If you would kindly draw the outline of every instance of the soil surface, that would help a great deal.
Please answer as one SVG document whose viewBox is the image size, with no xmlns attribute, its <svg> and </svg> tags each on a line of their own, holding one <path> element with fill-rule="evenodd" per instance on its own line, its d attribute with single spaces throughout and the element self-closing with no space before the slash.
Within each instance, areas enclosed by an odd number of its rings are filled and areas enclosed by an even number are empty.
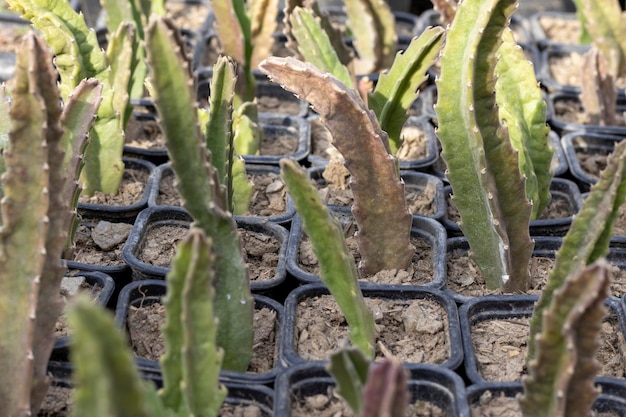
<svg viewBox="0 0 626 417">
<path fill-rule="evenodd" d="M 376 325 L 377 358 L 382 358 L 385 350 L 403 362 L 426 363 L 436 364 L 445 362 L 450 357 L 449 334 L 447 318 L 444 308 L 434 300 L 428 299 L 397 300 L 365 297 L 365 302 L 373 313 Z M 348 327 L 344 317 L 334 299 L 329 295 L 307 298 L 299 302 L 296 312 L 296 352 L 306 360 L 327 360 L 332 352 L 338 349 L 342 340 L 348 339 Z"/>
<path fill-rule="evenodd" d="M 429 242 L 421 238 L 412 238 L 411 243 L 416 249 L 409 270 L 383 270 L 375 275 L 360 278 L 368 282 L 391 284 L 418 285 L 424 285 L 432 282 L 435 277 L 434 271 L 433 249 Z M 298 261 L 299 267 L 305 271 L 318 276 L 320 271 L 318 259 L 313 251 L 312 245 L 306 234 L 299 244 Z M 353 225 L 344 227 L 346 242 L 349 250 L 355 260 L 357 266 L 361 259 L 355 235 L 356 230 Z"/>
<path fill-rule="evenodd" d="M 243 215 L 260 216 L 270 216 L 279 215 L 285 213 L 287 209 L 287 192 L 286 187 L 279 174 L 269 173 L 261 175 L 248 175 L 248 179 L 253 185 L 253 192 L 251 201 L 248 212 Z M 157 199 L 157 204 L 162 205 L 182 206 L 182 202 L 175 185 L 175 175 L 170 171 L 166 171 L 167 174 L 163 176 L 159 184 L 159 195 Z"/>
<path fill-rule="evenodd" d="M 122 248 L 132 228 L 132 224 L 122 223 L 117 223 L 100 220 L 87 220 L 82 220 L 75 237 L 75 244 L 76 248 L 73 256 L 73 260 L 79 262 L 92 265 L 109 266 L 123 265 L 124 261 L 121 255 Z"/>
<path fill-rule="evenodd" d="M 271 235 L 251 231 L 239 228 L 242 244 L 243 258 L 247 265 L 250 281 L 266 281 L 274 278 L 278 264 L 281 242 Z M 154 266 L 169 267 L 176 250 L 176 244 L 188 234 L 188 227 L 169 225 L 158 225 L 148 230 L 142 246 L 137 257 L 143 262 Z"/>
<path fill-rule="evenodd" d="M 488 290 L 478 267 L 471 257 L 465 253 L 453 253 L 448 255 L 447 268 L 448 273 L 446 286 L 457 294 L 461 294 L 467 296 L 480 296 L 494 294 L 502 294 L 502 290 Z M 546 257 L 531 257 L 530 266 L 530 287 L 526 294 L 540 294 L 546 284 L 549 274 L 554 267 L 555 263 L 555 259 Z M 608 265 L 611 282 L 610 290 L 613 296 L 620 297 L 626 293 L 626 271 L 613 264 Z"/>
<path fill-rule="evenodd" d="M 526 367 L 527 342 L 529 333 L 529 317 L 498 320 L 488 320 L 482 321 L 472 326 L 472 341 L 480 373 L 487 381 L 517 381 L 527 372 Z M 603 322 L 600 339 L 600 348 L 595 357 L 601 365 L 598 375 L 622 378 L 626 377 L 626 342 L 619 326 L 618 319 L 614 313 L 609 313 Z"/>
<path fill-rule="evenodd" d="M 112 194 L 106 195 L 101 192 L 96 192 L 92 197 L 85 194 L 80 195 L 79 202 L 83 203 L 98 204 L 102 204 L 116 206 L 126 206 L 138 203 L 142 199 L 146 183 L 149 176 L 148 172 L 144 170 L 134 169 L 125 169 L 123 175 L 119 190 L 117 194 Z"/>
<path fill-rule="evenodd" d="M 157 361 L 165 352 L 164 338 L 161 329 L 165 322 L 165 307 L 159 303 L 137 307 L 131 307 L 128 313 L 127 325 L 129 330 L 131 343 L 136 355 L 143 358 Z M 249 373 L 262 373 L 270 371 L 275 365 L 277 358 L 277 348 L 276 340 L 278 329 L 278 324 L 275 311 L 265 308 L 254 310 L 254 328 L 253 357 L 248 369 Z"/>
</svg>

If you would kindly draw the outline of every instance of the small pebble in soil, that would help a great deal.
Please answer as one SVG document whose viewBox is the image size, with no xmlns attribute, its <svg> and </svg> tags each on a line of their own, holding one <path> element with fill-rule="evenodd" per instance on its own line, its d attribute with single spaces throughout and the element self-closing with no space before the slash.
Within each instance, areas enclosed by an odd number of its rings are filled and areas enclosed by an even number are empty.
<svg viewBox="0 0 626 417">
<path fill-rule="evenodd" d="M 103 250 L 111 250 L 119 244 L 124 242 L 128 237 L 132 228 L 132 224 L 120 223 L 113 223 L 106 221 L 99 221 L 96 226 L 91 230 L 91 236 L 96 245 Z"/>
</svg>

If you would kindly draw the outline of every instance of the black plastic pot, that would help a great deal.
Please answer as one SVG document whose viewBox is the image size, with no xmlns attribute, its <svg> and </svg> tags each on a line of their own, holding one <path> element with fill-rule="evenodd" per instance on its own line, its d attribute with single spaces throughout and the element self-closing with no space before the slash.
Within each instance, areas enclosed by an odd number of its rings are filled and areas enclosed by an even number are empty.
<svg viewBox="0 0 626 417">
<path fill-rule="evenodd" d="M 113 297 L 116 287 L 116 285 L 112 277 L 106 274 L 99 272 L 78 271 L 70 273 L 73 276 L 84 276 L 86 283 L 93 286 L 97 286 L 101 288 L 100 292 L 94 301 L 98 305 L 105 307 L 109 304 L 110 301 L 115 301 Z M 56 339 L 54 346 L 53 351 L 51 356 L 56 360 L 68 360 L 68 354 L 71 347 L 71 336 L 65 336 Z"/>
<path fill-rule="evenodd" d="M 293 152 L 279 155 L 264 154 L 260 155 L 245 155 L 241 156 L 247 164 L 257 164 L 278 165 L 279 160 L 283 158 L 290 158 L 300 162 L 306 158 L 310 150 L 310 126 L 308 120 L 302 117 L 298 116 L 269 113 L 259 113 L 259 120 L 260 126 L 263 132 L 264 141 L 273 141 L 288 137 L 295 141 L 296 147 Z M 125 155 L 147 160 L 157 165 L 165 164 L 170 160 L 166 147 L 154 148 L 141 148 L 127 145 L 123 148 Z M 135 112 L 133 116 L 138 124 L 148 126 L 145 130 L 152 129 L 156 121 L 156 116 L 154 112 Z M 150 104 L 145 103 L 147 109 L 151 108 Z"/>
<path fill-rule="evenodd" d="M 446 417 L 470 417 L 465 397 L 463 381 L 458 375 L 449 370 L 426 364 L 421 364 L 411 370 L 411 377 L 407 382 L 411 404 L 420 401 L 430 403 L 440 408 Z M 301 364 L 291 367 L 277 378 L 275 389 L 275 417 L 290 417 L 292 413 L 292 407 L 295 401 L 304 402 L 306 398 L 316 395 L 328 395 L 335 386 L 335 381 L 321 364 Z"/>
<path fill-rule="evenodd" d="M 435 220 L 423 217 L 415 216 L 413 218 L 411 236 L 424 239 L 430 243 L 431 248 L 432 264 L 431 268 L 433 275 L 433 279 L 429 282 L 420 283 L 420 286 L 424 286 L 432 288 L 441 288 L 445 280 L 445 244 L 446 234 L 444 228 Z M 287 251 L 287 271 L 299 281 L 302 283 L 321 283 L 319 276 L 305 271 L 299 264 L 299 258 L 300 244 L 303 238 L 304 233 L 300 216 L 296 215 L 291 225 L 289 243 Z M 343 225 L 347 225 L 354 221 L 350 211 L 337 211 L 332 213 Z M 378 288 L 384 288 L 389 285 L 361 280 L 360 283 L 361 287 L 373 289 Z M 398 285 L 398 287 L 405 288 L 415 287 L 417 285 Z"/>
<path fill-rule="evenodd" d="M 562 136 L 568 133 L 576 131 L 584 130 L 595 133 L 602 133 L 626 136 L 626 126 L 622 125 L 614 125 L 606 126 L 585 124 L 570 120 L 571 116 L 564 118 L 565 110 L 570 111 L 573 109 L 581 113 L 585 110 L 578 94 L 564 92 L 560 93 L 547 94 L 546 102 L 547 104 L 547 119 L 549 124 L 556 132 Z M 626 95 L 617 95 L 616 112 L 619 114 L 626 112 Z"/>
<path fill-rule="evenodd" d="M 430 122 L 430 118 L 425 116 L 418 117 L 410 116 L 404 126 L 404 129 L 416 130 L 423 133 L 426 139 L 426 154 L 423 158 L 408 160 L 399 160 L 399 166 L 401 170 L 424 170 L 433 165 L 439 156 L 438 141 L 433 126 Z M 322 156 L 310 153 L 307 159 L 312 166 L 325 166 L 329 160 Z M 318 114 L 310 117 L 312 124 L 315 119 L 319 119 Z M 311 141 L 316 140 L 312 133 Z M 312 142 L 312 149 L 314 149 L 314 145 Z"/>
<path fill-rule="evenodd" d="M 161 302 L 167 291 L 167 283 L 162 280 L 145 280 L 134 282 L 123 288 L 118 299 L 115 316 L 116 324 L 127 331 L 127 316 L 129 308 Z M 280 339 L 283 333 L 281 329 L 282 323 L 283 307 L 277 302 L 267 297 L 254 294 L 255 309 L 268 308 L 276 312 L 276 318 L 279 328 L 276 332 L 276 347 L 277 351 L 274 368 L 267 372 L 258 374 L 229 371 L 220 371 L 220 378 L 223 382 L 254 384 L 272 384 L 275 378 L 283 369 L 283 364 L 279 361 L 281 344 Z M 143 374 L 152 378 L 160 378 L 160 362 L 137 357 L 135 361 L 139 369 Z"/>
<path fill-rule="evenodd" d="M 571 173 L 577 182 L 580 189 L 584 192 L 588 192 L 591 186 L 599 180 L 582 166 L 580 159 L 576 156 L 579 152 L 592 155 L 597 155 L 599 160 L 596 161 L 597 166 L 600 171 L 605 167 L 607 158 L 613 151 L 616 144 L 624 139 L 624 136 L 599 132 L 588 130 L 578 130 L 564 135 L 561 140 L 564 151 L 567 158 Z"/>
<path fill-rule="evenodd" d="M 153 177 L 151 175 L 156 167 L 151 162 L 139 159 L 127 158 L 122 158 L 125 165 L 125 170 L 133 169 L 145 172 L 148 176 L 141 199 L 136 203 L 128 205 L 115 205 L 97 204 L 78 202 L 78 212 L 81 217 L 87 219 L 94 217 L 102 220 L 119 221 L 133 221 L 142 209 L 147 208 L 148 202 L 148 198 L 154 183 Z"/>
<path fill-rule="evenodd" d="M 414 217 L 426 217 L 438 220 L 442 219 L 445 214 L 446 205 L 443 190 L 443 182 L 438 178 L 432 175 L 422 172 L 414 171 L 401 171 L 400 175 L 405 187 L 405 192 L 421 194 L 428 193 L 432 194 L 432 202 L 430 211 L 427 213 L 413 213 Z M 328 185 L 327 181 L 323 178 L 323 174 L 325 167 L 319 166 L 308 168 L 307 172 L 310 178 L 320 187 Z M 336 205 L 328 204 L 329 210 L 350 212 L 352 203 L 344 205 Z"/>
<path fill-rule="evenodd" d="M 236 220 L 256 221 L 264 223 L 269 222 L 281 225 L 286 227 L 290 224 L 292 219 L 296 212 L 293 201 L 287 193 L 285 202 L 286 206 L 284 212 L 272 215 L 265 216 L 261 215 L 234 216 Z M 159 201 L 162 191 L 162 182 L 165 177 L 174 175 L 173 171 L 169 163 L 160 166 L 155 170 L 154 181 L 155 185 L 148 200 L 148 207 L 166 207 Z M 248 175 L 253 175 L 260 176 L 273 174 L 277 176 L 280 172 L 279 166 L 250 164 L 246 166 L 246 171 Z M 177 207 L 180 201 L 176 201 Z"/>
<path fill-rule="evenodd" d="M 582 196 L 578 187 L 574 182 L 563 178 L 555 178 L 551 181 L 550 190 L 553 198 L 558 198 L 566 201 L 568 208 L 572 215 L 566 217 L 550 219 L 538 219 L 530 221 L 530 232 L 531 236 L 564 236 L 567 232 L 575 214 L 578 213 L 582 205 Z M 448 211 L 441 222 L 446 228 L 449 237 L 462 236 L 462 231 L 458 224 L 448 217 Z M 447 185 L 444 189 L 444 194 L 446 197 L 452 195 L 452 187 Z"/>
<path fill-rule="evenodd" d="M 449 352 L 448 359 L 444 362 L 435 365 L 438 367 L 456 370 L 463 360 L 462 348 L 458 324 L 457 307 L 453 300 L 439 290 L 422 287 L 401 289 L 397 286 L 390 286 L 378 289 L 362 288 L 364 298 L 376 298 L 405 301 L 409 302 L 414 300 L 425 299 L 439 304 L 446 312 L 448 323 L 448 334 Z M 329 360 L 307 360 L 298 353 L 296 343 L 299 336 L 296 332 L 296 324 L 297 310 L 301 302 L 306 299 L 330 294 L 327 288 L 321 284 L 307 284 L 292 291 L 285 301 L 283 319 L 281 323 L 281 363 L 288 368 L 303 363 L 310 363 L 325 364 Z M 424 364 L 412 363 L 403 363 L 403 366 L 412 372 Z"/>
<path fill-rule="evenodd" d="M 592 410 L 598 415 L 602 413 L 607 413 L 607 415 L 626 415 L 626 382 L 601 377 L 596 379 L 596 385 L 601 392 L 592 406 Z M 504 382 L 500 383 L 492 382 L 485 382 L 472 385 L 467 388 L 466 392 L 470 410 L 479 404 L 481 398 L 485 393 L 490 392 L 493 398 L 503 396 L 509 398 L 513 398 L 524 393 L 522 382 Z"/>
<path fill-rule="evenodd" d="M 480 372 L 472 341 L 471 328 L 478 323 L 490 320 L 516 318 L 531 318 L 535 303 L 539 297 L 534 295 L 507 295 L 499 296 L 487 296 L 468 301 L 459 307 L 459 316 L 463 341 L 465 373 L 468 379 L 474 384 L 487 382 Z M 621 332 L 626 333 L 626 317 L 619 300 L 613 296 L 606 300 L 605 304 L 611 314 L 615 314 L 619 320 Z M 616 378 L 605 378 L 612 380 Z"/>
<path fill-rule="evenodd" d="M 571 24 L 580 26 L 576 13 L 570 12 L 544 11 L 532 14 L 529 18 L 530 28 L 532 37 L 541 50 L 549 47 L 566 45 L 579 44 L 579 39 L 575 38 L 572 39 L 566 44 L 556 41 L 550 38 L 543 28 L 541 20 L 546 18 L 563 20 L 564 24 Z"/>
<path fill-rule="evenodd" d="M 236 383 L 220 378 L 220 382 L 227 388 L 228 393 L 223 403 L 235 406 L 254 406 L 259 408 L 261 417 L 272 417 L 273 415 L 275 393 L 270 387 L 259 384 L 244 384 Z M 48 370 L 52 380 L 52 385 L 71 389 L 73 385 L 71 380 L 73 369 L 72 363 L 51 361 L 48 366 Z M 142 374 L 143 378 L 154 383 L 156 389 L 163 387 L 163 381 L 160 375 L 150 374 Z M 255 416 L 260 414 L 254 414 Z"/>
<path fill-rule="evenodd" d="M 145 244 L 149 232 L 154 229 L 165 226 L 170 226 L 188 229 L 193 220 L 184 209 L 170 206 L 148 208 L 142 212 L 136 221 L 122 253 L 123 258 L 132 270 L 133 280 L 164 279 L 171 268 L 153 265 L 140 260 L 139 256 Z M 235 220 L 239 228 L 249 231 L 263 234 L 277 239 L 282 244 L 278 254 L 279 258 L 273 278 L 262 281 L 254 281 L 250 283 L 251 290 L 256 293 L 270 295 L 286 280 L 286 257 L 288 241 L 288 232 L 284 227 L 270 222 L 261 222 L 240 218 Z"/>
</svg>

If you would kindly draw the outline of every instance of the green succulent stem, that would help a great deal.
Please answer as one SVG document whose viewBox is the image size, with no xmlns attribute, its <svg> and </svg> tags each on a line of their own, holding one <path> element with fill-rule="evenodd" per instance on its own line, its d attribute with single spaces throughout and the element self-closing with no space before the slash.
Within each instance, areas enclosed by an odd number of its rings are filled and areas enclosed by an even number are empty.
<svg viewBox="0 0 626 417">
<path fill-rule="evenodd" d="M 73 379 L 76 386 L 72 402 L 72 417 L 87 416 L 100 417 L 121 416 L 136 417 L 155 416 L 159 414 L 149 414 L 150 409 L 156 405 L 148 403 L 149 391 L 155 392 L 155 388 L 142 380 L 136 368 L 132 354 L 123 335 L 114 323 L 113 317 L 87 299 L 77 296 L 69 312 L 69 324 L 72 330 L 74 340 L 71 352 L 71 359 L 75 367 Z"/>
<path fill-rule="evenodd" d="M 389 70 L 381 73 L 378 81 L 373 92 L 368 94 L 368 106 L 376 115 L 381 127 L 389 136 L 391 153 L 395 155 L 402 144 L 401 130 L 408 117 L 408 111 L 412 103 L 417 99 L 420 87 L 427 79 L 427 71 L 434 63 L 439 54 L 443 41 L 445 31 L 440 27 L 427 28 L 419 37 L 413 39 L 406 50 L 397 54 Z"/>
<path fill-rule="evenodd" d="M 609 284 L 608 267 L 601 261 L 569 274 L 562 287 L 553 293 L 553 297 L 548 307 L 542 311 L 542 331 L 530 340 L 536 347 L 537 353 L 535 358 L 528 363 L 529 375 L 524 381 L 524 396 L 519 400 L 524 417 L 557 416 L 587 417 L 592 405 L 599 392 L 594 385 L 596 374 L 600 367 L 594 356 L 599 348 L 599 339 L 606 310 L 604 303 L 609 294 Z"/>
<path fill-rule="evenodd" d="M 91 131 L 89 144 L 85 150 L 85 167 L 82 180 L 85 194 L 92 196 L 96 191 L 106 194 L 117 194 L 123 173 L 122 153 L 124 142 L 124 128 L 130 114 L 128 108 L 129 92 L 133 83 L 132 74 L 141 61 L 137 56 L 139 48 L 134 23 L 122 23 L 111 35 L 106 54 L 99 46 L 95 31 L 88 28 L 83 16 L 72 9 L 69 2 L 52 0 L 9 0 L 9 5 L 26 19 L 31 21 L 34 27 L 42 33 L 55 57 L 54 62 L 60 76 L 60 92 L 65 100 L 83 79 L 95 78 L 103 84 L 102 101 L 98 109 L 97 117 Z"/>
<path fill-rule="evenodd" d="M 219 183 L 219 174 L 211 162 L 211 154 L 207 150 L 204 138 L 199 127 L 198 114 L 190 66 L 183 53 L 183 44 L 173 23 L 168 18 L 152 17 L 146 33 L 146 44 L 148 61 L 151 69 L 152 94 L 154 98 L 174 172 L 178 179 L 177 184 L 185 207 L 194 219 L 194 224 L 203 229 L 213 242 L 216 255 L 216 289 L 215 312 L 220 324 L 217 333 L 218 346 L 224 349 L 223 369 L 242 371 L 246 370 L 252 354 L 253 331 L 252 327 L 253 303 L 249 288 L 247 270 L 242 258 L 239 235 L 232 215 L 228 210 L 226 193 Z"/>
<path fill-rule="evenodd" d="M 349 325 L 350 339 L 353 345 L 358 347 L 368 358 L 372 359 L 374 355 L 374 342 L 375 334 L 373 316 L 366 304 L 358 283 L 358 273 L 355 266 L 354 260 L 347 247 L 342 229 L 336 220 L 330 217 L 328 210 L 321 200 L 316 189 L 306 176 L 306 172 L 293 161 L 285 159 L 280 161 L 281 173 L 298 212 L 302 219 L 304 232 L 308 235 L 320 265 L 320 278 L 328 288 L 332 296 L 337 302 Z"/>
<path fill-rule="evenodd" d="M 216 417 L 226 394 L 226 389 L 219 384 L 219 373 L 224 351 L 216 346 L 217 320 L 214 314 L 213 300 L 215 296 L 214 282 L 215 278 L 215 255 L 210 241 L 201 229 L 193 227 L 187 237 L 178 246 L 171 270 L 167 277 L 168 291 L 165 304 L 167 320 L 163 330 L 166 343 L 166 352 L 161 361 L 164 379 L 164 387 L 160 394 L 167 408 L 181 412 L 185 410 L 195 416 Z"/>
<path fill-rule="evenodd" d="M 513 148 L 506 127 L 501 124 L 498 113 L 495 75 L 498 49 L 502 43 L 501 38 L 516 4 L 516 0 L 491 0 L 487 1 L 469 1 L 459 4 L 455 17 L 447 32 L 446 41 L 441 54 L 441 74 L 437 82 L 439 98 L 436 107 L 439 123 L 438 135 L 442 145 L 442 155 L 447 165 L 447 176 L 453 188 L 455 202 L 461 215 L 461 228 L 469 241 L 471 252 L 480 269 L 488 288 L 504 288 L 509 292 L 525 291 L 528 284 L 528 265 L 533 245 L 529 235 L 529 224 L 532 207 L 526 196 L 525 184 L 519 169 L 518 151 Z"/>
<path fill-rule="evenodd" d="M 9 142 L 2 154 L 6 170 L 2 178 L 3 198 L 1 202 L 2 224 L 0 232 L 0 320 L 2 331 L 0 372 L 13 377 L 0 381 L 0 416 L 11 416 L 36 414 L 51 382 L 46 369 L 55 340 L 54 329 L 64 304 L 60 296 L 60 287 L 66 268 L 61 259 L 68 237 L 75 209 L 66 195 L 77 178 L 72 176 L 77 173 L 67 161 L 73 160 L 73 152 L 79 148 L 85 139 L 68 140 L 64 130 L 76 128 L 87 120 L 92 120 L 99 101 L 98 82 L 81 84 L 75 93 L 69 96 L 63 110 L 57 84 L 58 74 L 52 64 L 52 55 L 43 41 L 31 33 L 26 36 L 17 52 L 17 62 L 9 111 Z M 70 110 L 80 103 L 88 109 L 82 117 L 65 118 Z"/>
<path fill-rule="evenodd" d="M 601 174 L 600 180 L 593 186 L 589 195 L 585 200 L 581 209 L 573 221 L 556 256 L 556 263 L 549 276 L 547 283 L 535 308 L 535 312 L 530 322 L 530 340 L 534 340 L 536 336 L 542 331 L 542 311 L 546 309 L 555 292 L 564 285 L 567 277 L 581 270 L 588 265 L 606 256 L 609 250 L 609 242 L 613 233 L 613 227 L 620 208 L 626 198 L 626 142 L 617 144 L 613 153 L 610 157 L 606 168 Z M 535 344 L 529 344 L 528 360 L 532 361 L 537 354 Z"/>
</svg>

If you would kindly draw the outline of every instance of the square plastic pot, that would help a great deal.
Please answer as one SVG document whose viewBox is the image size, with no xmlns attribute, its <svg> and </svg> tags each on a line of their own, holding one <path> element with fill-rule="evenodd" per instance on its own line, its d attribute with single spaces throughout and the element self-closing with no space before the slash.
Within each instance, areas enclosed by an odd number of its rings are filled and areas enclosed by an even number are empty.
<svg viewBox="0 0 626 417">
<path fill-rule="evenodd" d="M 152 173 L 155 170 L 156 166 L 150 162 L 145 160 L 130 158 L 123 158 L 124 167 L 125 171 L 131 169 L 145 172 L 147 177 L 142 196 L 138 202 L 128 205 L 119 205 L 97 204 L 81 202 L 78 203 L 78 214 L 83 218 L 96 218 L 104 220 L 117 221 L 128 221 L 132 222 L 137 216 L 139 212 L 148 206 L 148 199 L 154 184 Z"/>
<path fill-rule="evenodd" d="M 127 331 L 127 320 L 128 312 L 131 306 L 136 307 L 142 305 L 148 305 L 160 302 L 167 292 L 167 282 L 160 280 L 144 280 L 133 282 L 123 288 L 118 299 L 115 316 L 117 326 Z M 247 384 L 271 384 L 279 373 L 284 369 L 279 359 L 281 354 L 277 353 L 274 368 L 268 372 L 260 373 L 237 372 L 224 370 L 220 372 L 220 381 Z M 276 348 L 280 351 L 282 332 L 282 322 L 283 308 L 281 304 L 267 297 L 259 295 L 253 295 L 256 309 L 268 308 L 276 312 L 276 320 L 279 327 L 276 331 Z M 136 357 L 135 362 L 138 368 L 143 374 L 158 380 L 162 375 L 159 361 Z"/>
<path fill-rule="evenodd" d="M 158 266 L 142 261 L 139 257 L 141 251 L 147 240 L 148 233 L 156 228 L 167 226 L 171 226 L 184 229 L 188 229 L 192 221 L 191 217 L 184 209 L 170 206 L 150 207 L 143 211 L 137 219 L 122 252 L 122 256 L 132 271 L 133 280 L 158 279 L 164 279 L 171 267 Z M 286 278 L 286 258 L 288 243 L 288 232 L 283 226 L 268 222 L 253 221 L 240 217 L 236 222 L 238 227 L 245 230 L 266 235 L 275 238 L 280 244 L 278 255 L 278 261 L 274 275 L 271 279 L 260 281 L 252 281 L 249 286 L 253 292 L 272 296 L 273 292 L 279 288 Z"/>
<path fill-rule="evenodd" d="M 249 221 L 270 222 L 288 227 L 292 219 L 296 212 L 294 203 L 288 193 L 285 195 L 285 210 L 279 213 L 265 216 L 259 215 L 234 216 L 236 220 L 243 219 Z M 169 163 L 157 167 L 154 174 L 154 187 L 148 199 L 148 207 L 166 207 L 159 202 L 159 198 L 161 191 L 162 182 L 166 176 L 175 175 Z M 278 166 L 268 165 L 246 164 L 246 174 L 255 176 L 274 175 L 280 176 L 280 169 Z M 282 190 L 278 190 L 280 193 Z"/>
<path fill-rule="evenodd" d="M 539 297 L 534 295 L 500 295 L 482 297 L 470 300 L 459 307 L 459 317 L 463 341 L 465 373 L 468 379 L 475 384 L 488 382 L 481 374 L 472 341 L 472 326 L 484 321 L 500 319 L 523 318 L 531 318 L 535 304 Z M 621 333 L 626 335 L 626 316 L 618 298 L 610 296 L 605 302 L 607 309 L 618 318 Z M 605 378 L 611 380 L 617 378 Z"/>
<path fill-rule="evenodd" d="M 445 213 L 446 205 L 443 190 L 443 182 L 436 176 L 422 172 L 416 171 L 400 171 L 401 178 L 404 183 L 406 192 L 418 193 L 422 194 L 430 192 L 433 195 L 432 200 L 431 212 L 427 214 L 413 214 L 414 217 L 426 217 L 438 220 L 442 219 Z M 312 180 L 320 187 L 328 186 L 328 182 L 323 178 L 324 166 L 315 166 L 307 169 L 308 177 Z M 329 210 L 351 212 L 351 204 L 347 205 L 339 205 L 327 204 Z"/>
<path fill-rule="evenodd" d="M 411 403 L 422 401 L 434 404 L 442 410 L 444 415 L 450 417 L 470 417 L 464 390 L 463 380 L 452 371 L 430 365 L 422 364 L 411 371 L 411 377 L 407 382 Z M 302 364 L 291 367 L 277 378 L 275 389 L 275 417 L 290 417 L 292 413 L 292 407 L 295 401 L 304 401 L 308 397 L 320 394 L 327 395 L 335 386 L 335 381 L 321 364 Z"/>
<path fill-rule="evenodd" d="M 577 182 L 581 191 L 588 192 L 591 186 L 599 180 L 587 170 L 583 169 L 581 162 L 577 155 L 579 152 L 598 156 L 598 163 L 603 163 L 613 151 L 616 144 L 622 140 L 624 136 L 583 129 L 565 134 L 561 139 L 563 148 L 567 158 L 571 173 Z M 598 165 L 599 170 L 604 168 L 604 166 Z"/>
<path fill-rule="evenodd" d="M 433 276 L 432 281 L 419 285 L 435 288 L 441 288 L 445 280 L 445 248 L 446 234 L 445 230 L 441 224 L 435 220 L 424 217 L 414 216 L 412 225 L 411 234 L 412 237 L 425 239 L 430 244 L 431 250 L 432 264 L 431 268 Z M 286 265 L 287 271 L 299 281 L 304 284 L 309 283 L 321 283 L 319 276 L 304 270 L 300 265 L 299 260 L 300 244 L 305 235 L 302 225 L 302 220 L 300 216 L 296 215 L 291 225 L 289 241 L 286 258 Z M 347 225 L 354 221 L 351 213 L 347 211 L 333 211 L 332 213 L 343 225 Z M 360 285 L 364 288 L 382 288 L 387 287 L 390 285 L 361 280 Z M 395 285 L 404 288 L 409 288 L 414 287 L 417 285 Z"/>
<path fill-rule="evenodd" d="M 462 348 L 458 324 L 457 307 L 453 300 L 440 291 L 423 287 L 419 288 L 402 289 L 396 288 L 389 288 L 373 289 L 361 288 L 364 298 L 375 298 L 404 301 L 408 302 L 423 299 L 437 303 L 445 312 L 448 323 L 448 337 L 449 351 L 447 360 L 434 366 L 447 369 L 457 369 L 463 360 Z M 296 312 L 300 303 L 306 299 L 330 294 L 327 288 L 320 284 L 308 284 L 300 287 L 292 291 L 285 301 L 283 320 L 281 324 L 282 333 L 281 338 L 281 362 L 283 366 L 290 367 L 300 364 L 307 363 L 326 364 L 329 360 L 307 360 L 298 353 L 296 343 L 298 336 L 296 332 Z M 424 364 L 405 362 L 403 366 L 413 372 Z"/>
</svg>

